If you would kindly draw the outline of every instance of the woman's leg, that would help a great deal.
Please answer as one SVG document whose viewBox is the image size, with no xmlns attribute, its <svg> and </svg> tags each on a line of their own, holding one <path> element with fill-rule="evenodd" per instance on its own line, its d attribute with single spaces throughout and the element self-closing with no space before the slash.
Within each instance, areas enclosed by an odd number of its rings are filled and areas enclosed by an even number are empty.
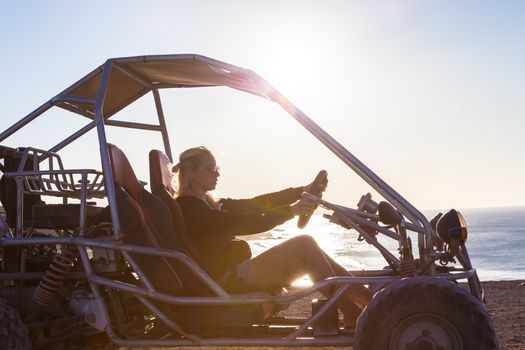
<svg viewBox="0 0 525 350">
<path fill-rule="evenodd" d="M 372 296 L 372 292 L 367 288 L 361 285 L 353 285 L 349 287 L 349 291 L 352 296 L 352 299 L 356 302 L 364 306 L 371 300 Z M 326 258 L 334 272 L 336 276 L 353 276 L 352 274 L 340 265 L 328 255 L 324 252 Z"/>
<path fill-rule="evenodd" d="M 328 277 L 341 276 L 351 276 L 348 272 L 325 254 L 323 250 L 318 246 L 314 239 L 306 235 L 301 235 L 286 241 L 266 251 L 252 259 L 251 266 L 246 277 L 246 282 L 249 287 L 263 289 L 286 286 L 306 274 L 315 282 L 322 280 Z M 352 326 L 361 310 L 354 304 L 354 300 L 361 304 L 365 304 L 371 299 L 371 293 L 362 286 L 352 286 L 344 296 L 338 301 L 338 305 L 345 317 L 345 325 Z M 329 296 L 332 291 L 322 290 L 323 294 Z"/>
</svg>

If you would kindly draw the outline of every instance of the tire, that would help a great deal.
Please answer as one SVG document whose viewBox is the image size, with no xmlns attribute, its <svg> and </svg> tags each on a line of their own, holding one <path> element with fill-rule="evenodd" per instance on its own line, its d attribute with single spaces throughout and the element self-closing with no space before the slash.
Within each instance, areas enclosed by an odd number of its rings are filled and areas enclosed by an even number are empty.
<svg viewBox="0 0 525 350">
<path fill-rule="evenodd" d="M 390 285 L 375 295 L 373 299 L 366 307 L 358 321 L 355 333 L 354 350 L 420 350 L 424 349 L 439 350 L 487 350 L 498 349 L 496 334 L 484 305 L 466 290 L 458 285 L 436 277 L 412 277 Z"/>
<path fill-rule="evenodd" d="M 6 301 L 0 298 L 0 349 L 19 350 L 24 350 L 31 349 L 31 344 L 27 329 L 21 320 L 17 310 L 8 305 Z"/>
</svg>

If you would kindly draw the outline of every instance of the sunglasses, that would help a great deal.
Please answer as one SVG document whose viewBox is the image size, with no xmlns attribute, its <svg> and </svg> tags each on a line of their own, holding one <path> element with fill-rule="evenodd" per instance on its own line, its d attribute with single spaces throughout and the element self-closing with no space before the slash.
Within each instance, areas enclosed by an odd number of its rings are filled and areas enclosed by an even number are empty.
<svg viewBox="0 0 525 350">
<path fill-rule="evenodd" d="M 209 171 L 213 173 L 217 172 L 218 174 L 220 171 L 220 167 L 218 166 L 210 166 L 206 167 L 201 167 L 195 168 L 198 170 L 203 169 Z"/>
</svg>

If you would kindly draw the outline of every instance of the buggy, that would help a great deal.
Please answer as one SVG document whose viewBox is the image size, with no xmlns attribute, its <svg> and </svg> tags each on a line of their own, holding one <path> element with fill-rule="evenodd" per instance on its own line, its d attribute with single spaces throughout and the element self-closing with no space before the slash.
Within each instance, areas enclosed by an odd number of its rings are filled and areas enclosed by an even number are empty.
<svg viewBox="0 0 525 350">
<path fill-rule="evenodd" d="M 195 346 L 284 346 L 289 347 L 342 346 L 360 349 L 497 349 L 495 332 L 484 306 L 483 291 L 467 250 L 467 228 L 461 213 L 453 209 L 430 220 L 267 82 L 252 71 L 199 55 L 182 54 L 112 58 L 8 128 L 0 134 L 0 157 L 3 161 L 0 198 L 5 212 L 0 221 L 1 280 L 0 295 L 0 347 L 14 349 L 93 349 L 118 347 Z M 355 209 L 335 204 L 308 193 L 304 194 L 329 211 L 327 218 L 345 228 L 357 231 L 360 240 L 375 247 L 388 266 L 381 270 L 353 271 L 353 277 L 333 277 L 288 294 L 230 295 L 200 267 L 191 239 L 186 235 L 183 218 L 173 196 L 169 166 L 173 159 L 167 125 L 159 90 L 224 86 L 262 97 L 279 105 L 377 192 L 384 200 L 376 202 L 369 193 L 362 196 Z M 26 145 L 8 147 L 4 141 L 52 108 L 60 108 L 80 117 L 86 124 L 70 135 L 61 136 L 53 147 L 45 150 Z M 124 150 L 108 141 L 106 126 L 152 131 L 161 136 L 164 149 L 150 151 L 150 190 L 137 178 Z M 349 331 L 341 329 L 335 305 L 338 298 L 353 284 L 366 285 L 376 293 L 359 317 L 356 328 Z M 94 129 L 98 138 L 101 169 L 67 167 L 61 156 L 62 149 Z M 292 318 L 263 314 L 261 304 L 274 305 L 276 310 L 329 286 L 334 292 L 332 296 L 315 304 L 309 318 Z M 118 120 L 111 117 L 146 94 L 153 95 L 158 120 L 155 124 Z M 379 242 L 378 234 L 398 242 L 398 254 L 394 254 Z M 94 199 L 106 201 L 107 206 L 96 206 Z M 45 202 L 49 198 L 59 198 L 58 202 Z"/>
</svg>

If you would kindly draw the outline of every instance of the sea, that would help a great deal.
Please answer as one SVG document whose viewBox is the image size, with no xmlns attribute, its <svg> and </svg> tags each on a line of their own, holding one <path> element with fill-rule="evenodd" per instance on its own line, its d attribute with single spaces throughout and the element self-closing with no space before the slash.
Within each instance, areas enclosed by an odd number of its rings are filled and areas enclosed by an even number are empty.
<svg viewBox="0 0 525 350">
<path fill-rule="evenodd" d="M 458 209 L 463 215 L 467 223 L 468 237 L 466 244 L 472 263 L 482 281 L 511 280 L 525 280 L 525 206 L 511 207 Z M 255 256 L 267 249 L 285 240 L 301 234 L 308 234 L 314 237 L 320 246 L 346 269 L 353 270 L 383 269 L 387 264 L 374 246 L 368 244 L 364 241 L 357 241 L 358 235 L 356 231 L 346 229 L 328 221 L 321 213 L 313 216 L 307 226 L 302 230 L 297 228 L 295 220 L 291 220 L 284 224 L 266 233 L 251 236 L 243 236 L 249 243 Z M 393 253 L 398 257 L 397 242 L 380 234 L 377 239 Z M 424 215 L 430 219 L 440 211 L 424 211 Z M 310 284 L 306 276 L 295 284 Z M 417 235 L 411 237 L 416 247 Z"/>
</svg>

